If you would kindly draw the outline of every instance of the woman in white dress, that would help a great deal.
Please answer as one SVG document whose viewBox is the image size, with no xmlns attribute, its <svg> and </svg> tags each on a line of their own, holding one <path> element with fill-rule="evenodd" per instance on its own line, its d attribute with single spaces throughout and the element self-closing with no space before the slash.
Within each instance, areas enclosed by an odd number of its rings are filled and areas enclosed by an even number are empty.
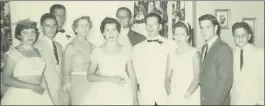
<svg viewBox="0 0 265 106">
<path fill-rule="evenodd" d="M 72 27 L 77 37 L 67 45 L 65 52 L 63 64 L 64 80 L 64 90 L 66 90 L 70 93 L 71 97 L 71 101 L 69 102 L 73 105 L 77 105 L 80 104 L 85 92 L 86 92 L 90 85 L 90 82 L 87 80 L 86 75 L 90 60 L 90 54 L 92 50 L 93 46 L 86 38 L 90 31 L 92 27 L 92 23 L 89 16 L 83 16 L 79 18 L 78 18 L 73 22 Z"/>
<path fill-rule="evenodd" d="M 132 105 L 138 103 L 137 92 L 137 88 L 136 79 L 131 60 L 130 50 L 121 46 L 117 41 L 118 36 L 120 31 L 120 25 L 116 19 L 110 18 L 105 18 L 102 22 L 100 28 L 101 32 L 103 35 L 106 41 L 103 45 L 98 48 L 96 48 L 92 51 L 91 58 L 91 63 L 87 75 L 87 79 L 93 82 L 84 97 L 81 105 Z"/>
<path fill-rule="evenodd" d="M 194 48 L 189 44 L 190 34 L 190 28 L 188 24 L 182 21 L 178 21 L 173 27 L 174 31 L 174 35 L 173 38 L 178 46 L 178 47 L 175 52 L 170 54 L 169 59 L 168 58 L 169 64 L 168 69 L 166 73 L 166 88 L 168 95 L 167 104 L 170 105 L 200 105 L 199 81 L 200 71 L 200 57 L 199 53 L 196 48 Z"/>
<path fill-rule="evenodd" d="M 21 41 L 21 44 L 15 47 L 10 49 L 6 54 L 5 59 L 5 63 L 3 77 L 3 83 L 9 87 L 5 93 L 1 101 L 1 105 L 53 105 L 53 103 L 48 92 L 48 89 L 44 80 L 43 73 L 45 67 L 45 63 L 41 56 L 40 52 L 32 46 L 35 42 L 38 35 L 38 31 L 36 27 L 36 22 L 31 21 L 27 19 L 28 20 L 23 20 L 18 22 L 15 32 L 15 37 Z"/>
</svg>

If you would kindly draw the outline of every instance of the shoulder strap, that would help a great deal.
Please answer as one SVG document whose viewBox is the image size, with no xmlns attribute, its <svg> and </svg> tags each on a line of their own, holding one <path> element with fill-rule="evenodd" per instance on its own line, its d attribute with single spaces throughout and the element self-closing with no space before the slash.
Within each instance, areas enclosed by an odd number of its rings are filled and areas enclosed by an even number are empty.
<svg viewBox="0 0 265 106">
<path fill-rule="evenodd" d="M 10 50 L 6 52 L 6 55 L 8 55 L 16 60 L 25 58 L 25 56 L 24 56 L 15 48 L 11 48 Z"/>
</svg>

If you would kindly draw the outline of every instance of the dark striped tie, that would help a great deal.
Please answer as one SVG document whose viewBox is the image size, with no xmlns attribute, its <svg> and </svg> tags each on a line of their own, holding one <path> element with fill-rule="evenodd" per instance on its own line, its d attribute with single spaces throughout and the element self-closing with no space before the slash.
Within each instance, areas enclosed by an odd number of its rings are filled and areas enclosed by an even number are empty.
<svg viewBox="0 0 265 106">
<path fill-rule="evenodd" d="M 205 50 L 204 56 L 204 60 L 205 60 L 207 52 L 208 52 L 208 44 L 205 44 L 205 48 L 204 52 Z"/>
<path fill-rule="evenodd" d="M 52 41 L 53 45 L 53 48 L 54 54 L 56 58 L 57 63 L 59 64 L 59 59 L 58 55 L 57 48 L 54 41 Z"/>
</svg>

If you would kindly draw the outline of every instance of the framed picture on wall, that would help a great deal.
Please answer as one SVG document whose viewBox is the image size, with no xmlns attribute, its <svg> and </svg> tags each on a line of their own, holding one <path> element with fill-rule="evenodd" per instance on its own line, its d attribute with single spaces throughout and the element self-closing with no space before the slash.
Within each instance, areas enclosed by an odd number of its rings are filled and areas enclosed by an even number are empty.
<svg viewBox="0 0 265 106">
<path fill-rule="evenodd" d="M 144 35 L 145 30 L 146 30 L 144 21 L 144 17 L 148 14 L 151 13 L 155 13 L 161 16 L 162 20 L 162 28 L 160 32 L 159 32 L 163 37 L 168 38 L 168 20 L 167 5 L 168 1 L 135 1 L 134 4 L 134 19 L 133 21 L 134 25 L 133 24 L 134 31 L 135 31 Z"/>
<path fill-rule="evenodd" d="M 215 15 L 221 27 L 221 28 L 228 29 L 229 28 L 228 25 L 229 27 L 230 17 L 230 9 L 216 9 L 215 11 Z"/>
<path fill-rule="evenodd" d="M 253 34 L 255 33 L 255 22 L 256 18 L 242 18 L 242 21 L 245 22 L 251 27 Z"/>
</svg>

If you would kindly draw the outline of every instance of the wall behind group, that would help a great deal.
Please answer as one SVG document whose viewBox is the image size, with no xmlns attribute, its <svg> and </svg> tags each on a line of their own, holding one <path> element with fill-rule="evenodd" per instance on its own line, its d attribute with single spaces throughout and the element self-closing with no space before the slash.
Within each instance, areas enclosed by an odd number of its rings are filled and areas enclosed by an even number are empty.
<svg viewBox="0 0 265 106">
<path fill-rule="evenodd" d="M 199 24 L 198 19 L 201 16 L 205 14 L 215 14 L 215 9 L 230 9 L 230 17 L 229 28 L 227 29 L 221 29 L 221 39 L 222 39 L 226 42 L 234 49 L 235 45 L 232 34 L 232 26 L 235 22 L 239 22 L 242 21 L 242 18 L 251 18 L 256 17 L 255 34 L 255 44 L 257 47 L 264 48 L 264 2 L 262 1 L 196 1 L 196 10 L 195 8 L 196 14 L 196 32 L 195 30 L 196 35 L 197 47 L 200 48 L 204 43 L 200 34 Z"/>
<path fill-rule="evenodd" d="M 129 8 L 132 12 L 133 14 L 134 1 L 110 1 L 112 2 L 106 1 L 25 1 L 12 1 L 10 2 L 11 10 L 11 18 L 12 28 L 12 32 L 14 32 L 15 28 L 15 23 L 20 20 L 29 18 L 30 19 L 34 21 L 39 22 L 41 16 L 45 13 L 49 12 L 49 8 L 54 4 L 61 4 L 65 6 L 67 10 L 67 18 L 64 27 L 67 31 L 73 32 L 72 28 L 72 24 L 75 19 L 81 16 L 85 15 L 90 16 L 93 24 L 93 27 L 91 32 L 89 36 L 90 41 L 95 44 L 98 45 L 102 44 L 104 39 L 103 38 L 100 32 L 100 23 L 106 16 L 116 18 L 116 10 L 120 7 L 125 7 Z M 15 38 L 13 41 L 14 45 L 16 45 L 19 43 Z"/>
<path fill-rule="evenodd" d="M 99 30 L 100 23 L 104 17 L 109 16 L 115 18 L 115 14 L 118 7 L 127 7 L 133 12 L 134 5 L 134 1 L 110 1 L 112 2 L 106 1 L 26 1 L 28 2 L 22 1 L 10 1 L 11 11 L 12 32 L 14 32 L 15 23 L 19 20 L 28 18 L 33 20 L 39 22 L 41 15 L 49 11 L 50 6 L 55 3 L 62 4 L 66 7 L 67 11 L 67 19 L 65 25 L 65 29 L 68 31 L 72 31 L 71 25 L 74 19 L 80 16 L 85 15 L 90 16 L 93 23 L 92 33 L 89 35 L 92 42 L 98 45 L 103 43 L 103 38 Z M 236 22 L 242 21 L 242 17 L 256 17 L 255 34 L 255 45 L 258 47 L 264 48 L 264 2 L 260 1 L 194 1 L 195 5 L 192 5 L 191 2 L 188 2 L 187 7 L 187 13 L 186 17 L 188 22 L 192 23 L 194 22 L 196 47 L 199 49 L 204 43 L 200 34 L 198 18 L 203 15 L 209 13 L 214 15 L 216 9 L 230 9 L 230 13 L 229 29 L 221 29 L 221 38 L 226 42 L 233 48 L 235 48 L 235 46 L 232 35 L 232 24 Z M 16 39 L 13 39 L 13 44 L 16 45 L 17 43 Z"/>
</svg>

